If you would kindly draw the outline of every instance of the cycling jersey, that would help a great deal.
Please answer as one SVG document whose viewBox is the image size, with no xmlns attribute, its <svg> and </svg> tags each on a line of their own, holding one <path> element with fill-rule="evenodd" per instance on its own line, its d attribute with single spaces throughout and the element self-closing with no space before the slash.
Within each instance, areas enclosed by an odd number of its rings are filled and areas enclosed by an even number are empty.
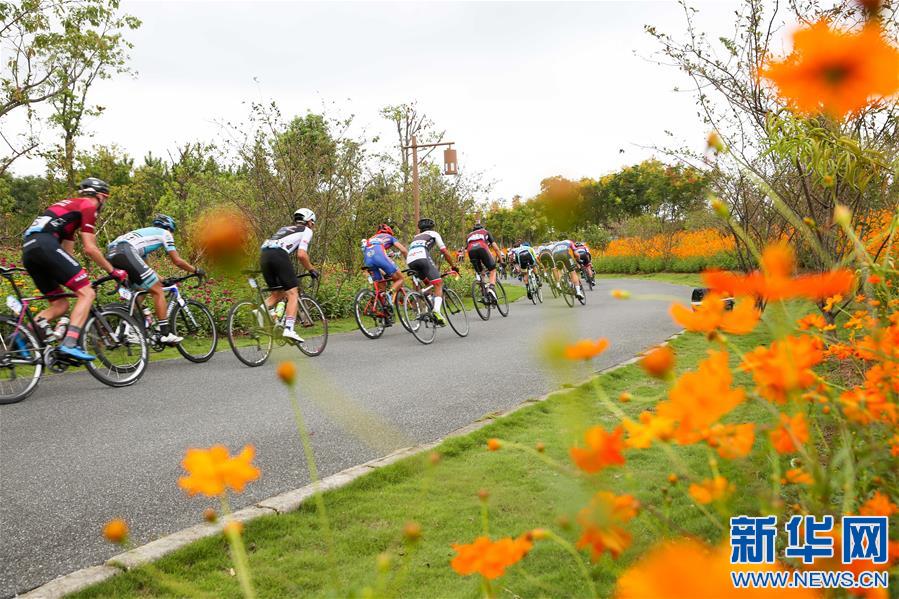
<svg viewBox="0 0 899 599">
<path fill-rule="evenodd" d="M 144 261 L 137 248 L 126 241 L 111 244 L 107 258 L 114 267 L 125 271 L 128 275 L 128 281 L 131 288 L 148 289 L 159 281 L 158 274 Z"/>
<path fill-rule="evenodd" d="M 556 261 L 560 261 L 565 268 L 570 272 L 576 268 L 573 257 L 573 253 L 576 247 L 572 241 L 568 240 L 564 240 L 556 243 L 552 249 L 553 256 Z"/>
<path fill-rule="evenodd" d="M 307 251 L 313 235 L 312 229 L 300 224 L 282 227 L 270 238 L 263 243 L 261 249 L 281 249 L 290 254 L 301 249 Z"/>
<path fill-rule="evenodd" d="M 513 254 L 516 259 L 523 255 L 530 255 L 533 259 L 536 263 L 537 256 L 534 250 L 531 246 L 520 246 L 509 251 Z"/>
<path fill-rule="evenodd" d="M 61 240 L 73 240 L 75 232 L 79 229 L 86 233 L 95 233 L 96 216 L 99 209 L 99 205 L 96 199 L 80 197 L 62 200 L 48 207 L 41 216 L 37 217 L 25 231 L 25 237 L 35 233 L 49 233 Z"/>
<path fill-rule="evenodd" d="M 491 244 L 495 243 L 495 241 L 491 234 L 484 228 L 478 228 L 469 233 L 466 243 L 466 249 L 470 252 L 473 248 L 478 247 L 489 250 Z"/>
<path fill-rule="evenodd" d="M 395 264 L 386 253 L 386 250 L 394 246 L 397 241 L 394 236 L 384 233 L 379 233 L 368 239 L 363 241 L 362 245 L 364 260 L 364 265 L 370 270 L 373 280 L 382 280 L 382 270 L 386 275 L 391 276 L 398 270 Z"/>
<path fill-rule="evenodd" d="M 116 238 L 109 246 L 110 250 L 114 246 L 120 243 L 126 243 L 135 249 L 140 257 L 145 258 L 153 252 L 164 247 L 166 252 L 177 251 L 172 233 L 169 231 L 160 227 L 151 226 L 135 230 Z"/>
<path fill-rule="evenodd" d="M 410 266 L 413 261 L 424 259 L 430 259 L 430 252 L 435 245 L 441 250 L 445 249 L 446 247 L 440 234 L 432 230 L 422 232 L 415 236 L 410 244 L 408 254 L 406 260 Z"/>
<path fill-rule="evenodd" d="M 592 261 L 592 257 L 587 247 L 583 246 L 579 246 L 575 248 L 576 256 L 579 262 L 583 264 L 588 264 Z"/>
</svg>

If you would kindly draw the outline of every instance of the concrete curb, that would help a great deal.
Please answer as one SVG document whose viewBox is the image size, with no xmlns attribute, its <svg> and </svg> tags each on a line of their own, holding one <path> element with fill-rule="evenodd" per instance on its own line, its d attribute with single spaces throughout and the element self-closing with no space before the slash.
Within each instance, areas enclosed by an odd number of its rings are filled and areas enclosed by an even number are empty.
<svg viewBox="0 0 899 599">
<path fill-rule="evenodd" d="M 288 513 L 295 510 L 316 493 L 337 489 L 377 469 L 432 449 L 448 439 L 466 435 L 482 428 L 501 418 L 528 406 L 545 401 L 553 395 L 566 393 L 597 376 L 625 367 L 638 361 L 641 356 L 637 356 L 593 373 L 587 378 L 568 387 L 550 392 L 540 397 L 523 402 L 504 412 L 491 414 L 483 419 L 456 430 L 433 442 L 400 449 L 384 456 L 339 472 L 320 480 L 318 485 L 312 484 L 268 498 L 233 513 L 231 518 L 244 522 L 268 515 Z M 88 567 L 57 578 L 17 597 L 23 599 L 58 599 L 104 581 L 118 574 L 154 561 L 193 542 L 220 533 L 223 525 L 220 521 L 216 524 L 198 524 L 171 534 L 112 557 L 102 565 Z M 661 344 L 667 344 L 683 332 L 671 336 Z"/>
</svg>

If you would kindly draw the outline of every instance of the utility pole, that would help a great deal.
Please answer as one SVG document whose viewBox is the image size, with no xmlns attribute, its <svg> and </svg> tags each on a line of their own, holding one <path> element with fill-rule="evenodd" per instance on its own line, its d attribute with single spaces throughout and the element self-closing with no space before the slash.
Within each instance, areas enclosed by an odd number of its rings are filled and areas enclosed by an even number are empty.
<svg viewBox="0 0 899 599">
<path fill-rule="evenodd" d="M 420 188 L 418 158 L 418 148 L 431 148 L 441 146 L 449 146 L 444 152 L 444 175 L 454 175 L 458 174 L 458 165 L 456 159 L 456 150 L 452 149 L 452 145 L 456 142 L 442 142 L 426 144 L 418 144 L 416 135 L 411 137 L 411 145 L 402 147 L 404 149 L 412 149 L 412 184 L 413 188 L 414 222 L 417 224 L 420 219 Z"/>
</svg>

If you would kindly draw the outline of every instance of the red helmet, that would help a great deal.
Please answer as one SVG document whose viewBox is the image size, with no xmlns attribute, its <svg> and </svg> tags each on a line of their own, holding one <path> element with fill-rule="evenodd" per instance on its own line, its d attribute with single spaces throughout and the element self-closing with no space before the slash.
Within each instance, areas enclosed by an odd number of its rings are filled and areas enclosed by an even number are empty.
<svg viewBox="0 0 899 599">
<path fill-rule="evenodd" d="M 386 233 L 392 236 L 394 233 L 393 229 L 388 225 L 386 224 L 380 224 L 378 228 L 378 233 Z"/>
</svg>

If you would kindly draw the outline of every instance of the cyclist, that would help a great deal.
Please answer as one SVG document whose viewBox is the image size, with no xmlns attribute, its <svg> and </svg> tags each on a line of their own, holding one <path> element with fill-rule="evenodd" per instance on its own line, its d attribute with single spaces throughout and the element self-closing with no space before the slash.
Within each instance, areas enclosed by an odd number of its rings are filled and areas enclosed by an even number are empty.
<svg viewBox="0 0 899 599">
<path fill-rule="evenodd" d="M 530 244 L 519 239 L 509 253 L 514 256 L 515 263 L 523 275 L 523 281 L 527 290 L 528 299 L 531 299 L 532 293 L 528 287 L 529 275 L 529 269 L 537 267 L 537 256 Z"/>
<path fill-rule="evenodd" d="M 475 272 L 480 274 L 483 270 L 487 270 L 489 280 L 488 291 L 496 302 L 495 284 L 496 280 L 496 261 L 491 250 L 498 256 L 502 253 L 489 231 L 485 229 L 481 223 L 477 222 L 468 235 L 466 243 L 466 248 L 469 261 Z"/>
<path fill-rule="evenodd" d="M 458 273 L 460 268 L 446 247 L 440 234 L 434 230 L 435 224 L 431 218 L 421 218 L 418 223 L 419 232 L 413 239 L 409 246 L 406 258 L 408 267 L 416 272 L 419 278 L 426 281 L 434 286 L 434 305 L 433 314 L 439 325 L 445 326 L 446 322 L 441 312 L 443 297 L 443 283 L 439 271 L 430 256 L 431 249 L 436 245 L 453 270 Z"/>
<path fill-rule="evenodd" d="M 552 247 L 552 255 L 557 267 L 562 266 L 568 273 L 569 279 L 575 285 L 576 296 L 580 299 L 584 299 L 583 291 L 581 287 L 581 283 L 577 271 L 575 261 L 575 244 L 570 240 L 566 239 L 555 243 Z M 554 273 L 558 282 L 562 273 Z"/>
<path fill-rule="evenodd" d="M 303 338 L 294 331 L 294 326 L 299 303 L 298 278 L 290 259 L 291 254 L 296 253 L 298 260 L 313 278 L 318 278 L 319 274 L 312 264 L 308 255 L 308 250 L 316 220 L 316 214 L 306 207 L 294 211 L 294 224 L 282 227 L 261 245 L 260 266 L 267 287 L 281 287 L 281 289 L 271 292 L 265 301 L 265 305 L 270 309 L 281 299 L 287 298 L 285 325 L 282 333 L 284 337 L 300 343 L 304 342 Z"/>
<path fill-rule="evenodd" d="M 129 285 L 134 289 L 147 290 L 152 298 L 160 331 L 160 342 L 169 345 L 176 345 L 184 339 L 174 333 L 168 320 L 167 304 L 161 281 L 156 272 L 144 262 L 147 256 L 159 249 L 164 248 L 171 262 L 184 271 L 204 276 L 205 272 L 182 259 L 177 251 L 173 236 L 176 229 L 175 219 L 167 215 L 159 214 L 154 217 L 151 226 L 135 230 L 118 237 L 107 248 L 107 258 L 112 265 L 127 272 Z"/>
<path fill-rule="evenodd" d="M 382 273 L 393 281 L 390 289 L 391 297 L 395 297 L 396 292 L 403 286 L 404 278 L 402 273 L 388 255 L 387 250 L 394 246 L 404 257 L 408 254 L 408 250 L 395 238 L 393 229 L 388 224 L 380 224 L 375 235 L 363 241 L 362 245 L 364 264 L 370 271 L 375 282 L 383 279 Z M 386 307 L 388 311 L 387 325 L 392 324 L 392 310 L 389 303 Z"/>
<path fill-rule="evenodd" d="M 588 248 L 584 242 L 580 241 L 575 243 L 575 253 L 577 262 L 582 265 L 591 281 L 594 277 L 594 273 L 592 265 L 592 257 Z"/>
<path fill-rule="evenodd" d="M 95 242 L 96 216 L 109 194 L 109 184 L 91 176 L 79 184 L 77 197 L 59 201 L 47 208 L 42 215 L 36 218 L 24 233 L 22 261 L 25 268 L 42 294 L 50 296 L 48 307 L 37 314 L 35 320 L 40 335 L 45 339 L 53 336 L 49 321 L 65 315 L 69 307 L 68 299 L 61 297 L 53 298 L 63 293 L 60 285 L 67 287 L 76 297 L 67 331 L 58 350 L 63 355 L 85 361 L 92 360 L 96 357 L 86 352 L 82 345 L 81 334 L 95 296 L 87 273 L 74 256 L 75 232 L 79 230 L 84 252 L 90 259 L 120 282 L 126 281 L 127 273 L 111 265 Z"/>
<path fill-rule="evenodd" d="M 554 270 L 554 266 L 552 254 L 552 248 L 555 242 L 548 242 L 538 246 L 536 252 L 538 257 L 538 261 L 544 272 L 548 275 Z"/>
</svg>

